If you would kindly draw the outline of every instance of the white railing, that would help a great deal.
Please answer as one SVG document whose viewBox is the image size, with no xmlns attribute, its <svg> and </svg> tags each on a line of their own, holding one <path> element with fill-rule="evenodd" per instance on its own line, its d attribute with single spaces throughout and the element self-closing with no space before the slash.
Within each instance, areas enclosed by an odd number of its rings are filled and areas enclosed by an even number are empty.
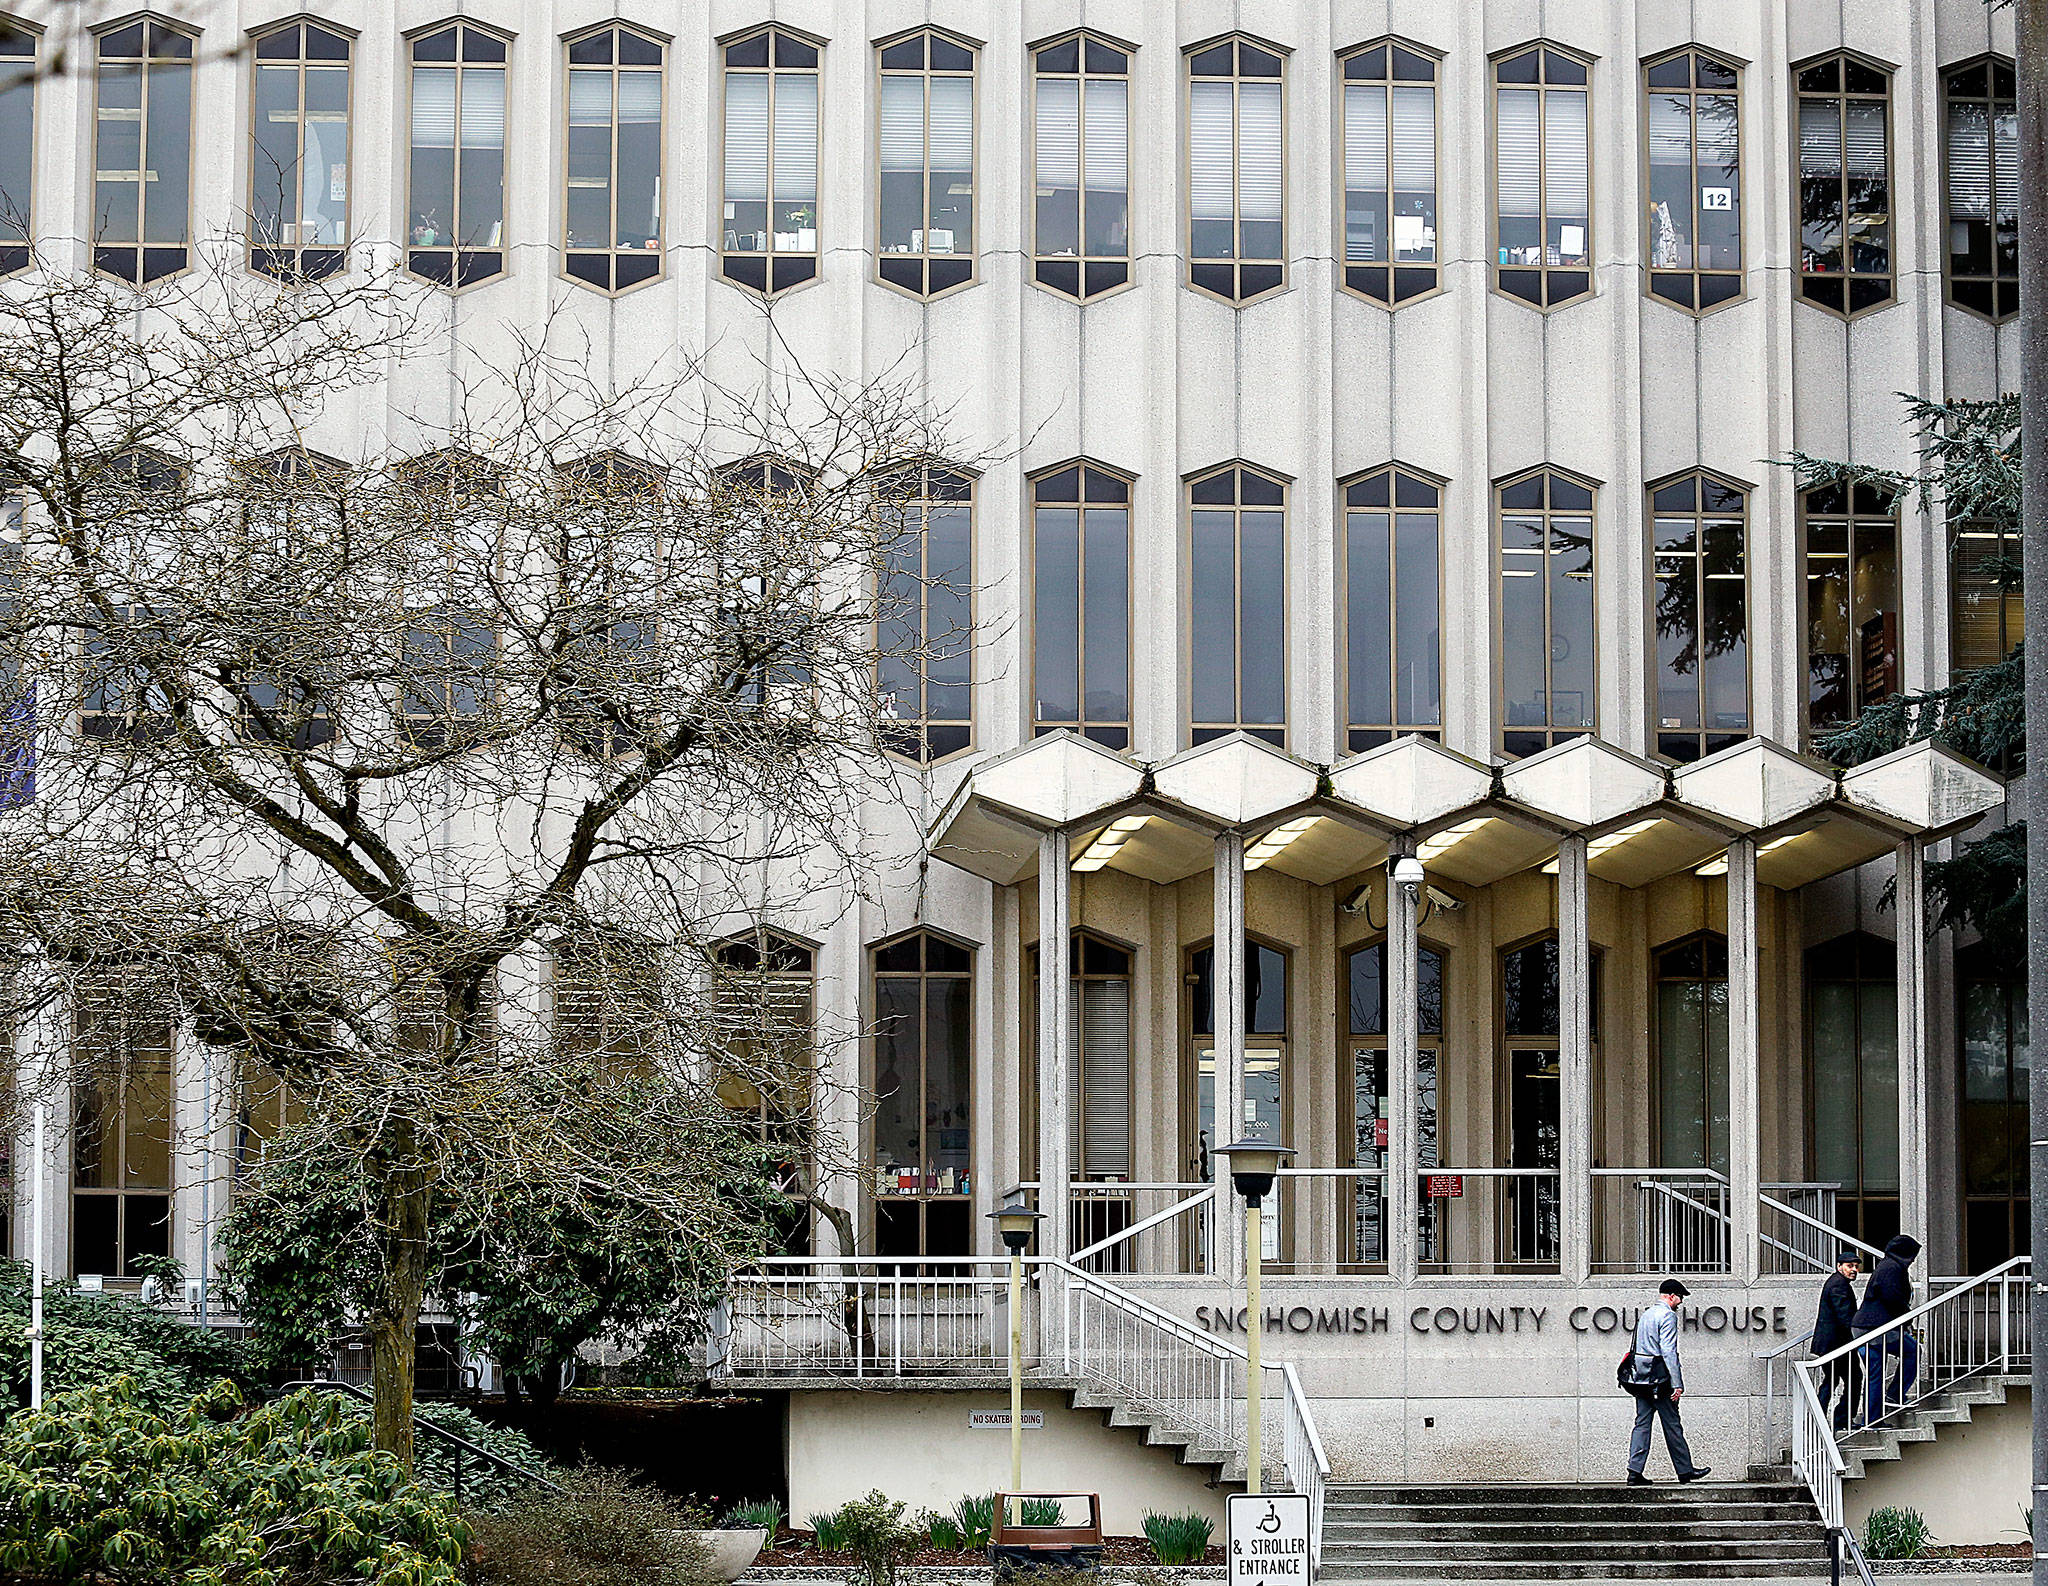
<svg viewBox="0 0 2048 1586">
<path fill-rule="evenodd" d="M 1071 1184 L 1070 1261 L 1085 1271 L 1098 1273 L 1177 1274 L 1212 1270 L 1213 1207 L 1216 1185 L 1177 1182 L 1117 1183 L 1090 1181 Z"/>
<path fill-rule="evenodd" d="M 1320 1565 L 1325 1494 L 1330 1472 L 1329 1463 L 1295 1367 L 1290 1363 L 1279 1367 L 1284 1387 L 1283 1408 L 1285 1417 L 1283 1449 L 1284 1468 L 1292 1491 L 1305 1492 L 1310 1501 L 1309 1530 L 1311 1553 L 1311 1576 Z"/>
<path fill-rule="evenodd" d="M 1759 1209 L 1760 1270 L 1766 1275 L 1824 1274 L 1834 1269 L 1836 1255 L 1844 1246 L 1858 1250 L 1873 1266 L 1884 1252 L 1834 1227 L 1836 1184 L 1788 1183 L 1764 1184 Z"/>
<path fill-rule="evenodd" d="M 1432 1273 L 1483 1274 L 1517 1271 L 1556 1272 L 1560 1262 L 1560 1172 L 1552 1168 L 1431 1166 L 1418 1173 L 1418 1253 L 1423 1270 Z"/>
<path fill-rule="evenodd" d="M 1728 1183 L 1724 1177 L 1707 1169 L 1595 1168 L 1593 1174 L 1593 1270 L 1598 1273 L 1718 1273 L 1729 1271 Z"/>
</svg>

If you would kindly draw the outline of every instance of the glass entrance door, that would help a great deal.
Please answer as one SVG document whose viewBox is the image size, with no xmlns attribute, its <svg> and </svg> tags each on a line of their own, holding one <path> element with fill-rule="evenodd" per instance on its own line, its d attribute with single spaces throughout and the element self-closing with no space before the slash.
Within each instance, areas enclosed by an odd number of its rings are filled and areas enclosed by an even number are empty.
<svg viewBox="0 0 2048 1586">
<path fill-rule="evenodd" d="M 1510 1167 L 1544 1170 L 1548 1176 L 1509 1179 L 1507 1193 L 1512 1243 L 1507 1254 L 1510 1261 L 1520 1264 L 1556 1262 L 1559 1258 L 1558 1170 L 1560 1165 L 1560 1074 L 1557 1048 L 1517 1047 L 1509 1049 L 1509 1099 Z"/>
<path fill-rule="evenodd" d="M 1281 1142 L 1281 1106 L 1284 1051 L 1277 1047 L 1248 1047 L 1245 1056 L 1244 1100 L 1238 1138 Z M 1206 1176 L 1214 1172 L 1212 1159 L 1216 1061 L 1214 1048 L 1203 1048 L 1197 1052 L 1197 1101 L 1199 1122 L 1196 1171 Z M 1278 1196 L 1270 1197 L 1262 1221 L 1262 1261 L 1279 1260 Z"/>
<path fill-rule="evenodd" d="M 1352 1048 L 1354 1122 L 1352 1164 L 1361 1169 L 1385 1169 L 1391 1102 L 1387 1079 L 1387 1049 L 1362 1043 Z M 1385 1219 L 1385 1182 L 1383 1178 L 1358 1180 L 1354 1190 L 1352 1259 L 1362 1265 L 1384 1264 L 1389 1258 Z M 1439 1166 L 1437 1082 L 1437 1052 L 1433 1044 L 1421 1046 L 1418 1056 L 1418 1168 L 1425 1173 Z M 1419 1262 L 1426 1265 L 1442 1260 L 1442 1202 L 1423 1196 L 1418 1207 Z"/>
</svg>

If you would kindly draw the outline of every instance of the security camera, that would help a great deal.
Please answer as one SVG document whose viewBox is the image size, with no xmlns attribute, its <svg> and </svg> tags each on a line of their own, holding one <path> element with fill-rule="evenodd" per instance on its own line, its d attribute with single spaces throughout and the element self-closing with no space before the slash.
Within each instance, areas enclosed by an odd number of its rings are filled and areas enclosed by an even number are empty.
<svg viewBox="0 0 2048 1586">
<path fill-rule="evenodd" d="M 1436 885 L 1430 885 L 1425 888 L 1427 898 L 1435 908 L 1444 912 L 1454 912 L 1465 907 L 1465 900 L 1452 896 Z"/>
<path fill-rule="evenodd" d="M 1339 912 L 1348 917 L 1355 917 L 1364 913 L 1370 898 L 1371 889 L 1370 882 L 1359 886 L 1338 904 Z"/>
<path fill-rule="evenodd" d="M 1425 882 L 1425 872 L 1422 863 L 1411 854 L 1396 859 L 1392 871 L 1392 879 L 1394 883 L 1408 890 L 1411 894 L 1419 890 Z"/>
</svg>

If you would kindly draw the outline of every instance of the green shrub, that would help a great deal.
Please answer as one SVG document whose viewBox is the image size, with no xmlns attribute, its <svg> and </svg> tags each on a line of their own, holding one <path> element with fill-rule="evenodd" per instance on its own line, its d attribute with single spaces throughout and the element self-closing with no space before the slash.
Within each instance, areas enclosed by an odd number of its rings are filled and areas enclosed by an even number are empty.
<svg viewBox="0 0 2048 1586">
<path fill-rule="evenodd" d="M 437 1402 L 416 1402 L 415 1413 L 421 1420 L 472 1443 L 503 1460 L 545 1479 L 560 1482 L 560 1472 L 541 1450 L 518 1431 L 487 1423 L 462 1406 Z M 466 1511 L 492 1511 L 519 1500 L 533 1489 L 534 1483 L 479 1460 L 462 1451 L 460 1505 Z M 439 1492 L 455 1495 L 456 1451 L 451 1445 L 415 1428 L 415 1479 Z M 371 1407 L 351 1398 L 348 1402 L 367 1419 Z"/>
<path fill-rule="evenodd" d="M 1158 1562 L 1163 1565 L 1188 1565 L 1202 1563 L 1213 1535 L 1213 1523 L 1207 1516 L 1193 1512 L 1174 1515 L 1164 1515 L 1148 1511 L 1143 1518 L 1143 1529 Z"/>
<path fill-rule="evenodd" d="M 847 1502 L 836 1516 L 844 1539 L 844 1549 L 854 1557 L 849 1579 L 859 1586 L 893 1586 L 898 1568 L 916 1548 L 921 1535 L 902 1520 L 906 1505 L 875 1490 L 863 1498 Z"/>
<path fill-rule="evenodd" d="M 993 1495 L 966 1495 L 957 1501 L 953 1513 L 961 1532 L 963 1546 L 972 1551 L 983 1551 L 988 1547 L 994 1519 L 995 1500 Z"/>
<path fill-rule="evenodd" d="M 449 1505 L 404 1477 L 392 1460 L 369 1449 L 367 1430 L 328 1399 L 302 1392 L 249 1412 L 232 1383 L 220 1382 L 174 1417 L 159 1416 L 138 1401 L 133 1384 L 123 1381 L 99 1391 L 59 1394 L 41 1412 L 17 1412 L 0 1429 L 0 1572 L 47 1584 L 90 1582 L 97 1586 L 269 1586 L 348 1579 L 366 1586 L 455 1586 L 469 1530 Z"/>
<path fill-rule="evenodd" d="M 944 1551 L 957 1551 L 965 1548 L 966 1542 L 962 1527 L 954 1515 L 928 1511 L 918 1518 L 932 1548 Z"/>
<path fill-rule="evenodd" d="M 1866 1556 L 1873 1560 L 1903 1560 L 1917 1557 L 1931 1537 L 1931 1529 L 1923 1515 L 1911 1507 L 1888 1507 L 1874 1509 L 1867 1520 L 1863 1546 Z"/>
<path fill-rule="evenodd" d="M 1055 1498 L 1024 1498 L 1019 1506 L 1018 1524 L 1028 1527 L 1054 1527 L 1062 1525 L 1065 1519 L 1063 1505 Z"/>
<path fill-rule="evenodd" d="M 847 1544 L 845 1529 L 837 1512 L 816 1513 L 809 1517 L 807 1524 L 813 1535 L 813 1547 L 818 1553 L 833 1554 L 845 1551 Z"/>
<path fill-rule="evenodd" d="M 781 1501 L 771 1498 L 736 1503 L 728 1509 L 719 1523 L 722 1529 L 766 1529 L 771 1540 L 781 1528 L 785 1516 Z"/>
<path fill-rule="evenodd" d="M 634 1481 L 627 1473 L 592 1467 L 561 1473 L 559 1493 L 534 1486 L 497 1511 L 473 1518 L 476 1543 L 470 1577 L 475 1586 L 705 1586 L 710 1578 L 710 1552 L 700 1540 L 679 1533 L 708 1528 L 709 1518 L 701 1509 Z"/>
</svg>

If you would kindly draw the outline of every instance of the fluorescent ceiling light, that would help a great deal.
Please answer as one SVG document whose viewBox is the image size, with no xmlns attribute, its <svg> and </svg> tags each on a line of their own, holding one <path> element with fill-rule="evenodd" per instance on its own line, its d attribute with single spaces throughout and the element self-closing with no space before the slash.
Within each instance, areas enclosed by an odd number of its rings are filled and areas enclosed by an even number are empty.
<svg viewBox="0 0 2048 1586">
<path fill-rule="evenodd" d="M 1133 815 L 1117 819 L 1102 831 L 1072 866 L 1074 871 L 1084 873 L 1096 871 L 1105 867 L 1121 847 L 1149 822 L 1151 816 Z"/>
<path fill-rule="evenodd" d="M 1307 816 L 1287 822 L 1264 835 L 1246 851 L 1244 867 L 1247 873 L 1262 867 L 1318 823 L 1319 817 Z"/>
</svg>

